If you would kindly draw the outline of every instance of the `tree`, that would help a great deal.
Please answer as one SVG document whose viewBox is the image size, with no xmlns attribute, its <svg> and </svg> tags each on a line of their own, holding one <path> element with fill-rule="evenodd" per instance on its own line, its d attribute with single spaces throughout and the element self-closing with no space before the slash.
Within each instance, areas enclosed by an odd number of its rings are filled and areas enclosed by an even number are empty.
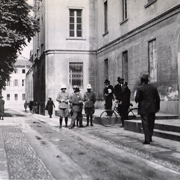
<svg viewBox="0 0 180 180">
<path fill-rule="evenodd" d="M 17 59 L 17 55 L 19 52 L 20 54 L 23 49 L 23 47 L 27 45 L 26 42 L 26 39 L 29 43 L 32 38 L 39 30 L 39 26 L 38 21 L 35 20 L 30 14 L 30 13 L 33 9 L 26 1 L 28 0 L 0 0 L 0 89 L 4 88 L 6 83 L 6 80 L 9 80 L 10 74 L 13 72 L 14 68 L 14 63 L 15 63 Z"/>
</svg>

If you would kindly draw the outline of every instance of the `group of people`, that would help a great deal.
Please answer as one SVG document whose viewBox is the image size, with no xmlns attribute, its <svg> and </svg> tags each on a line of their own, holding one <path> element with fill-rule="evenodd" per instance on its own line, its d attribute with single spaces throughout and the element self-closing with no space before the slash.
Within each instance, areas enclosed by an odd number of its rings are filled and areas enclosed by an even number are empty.
<svg viewBox="0 0 180 180">
<path fill-rule="evenodd" d="M 160 106 L 160 97 L 157 88 L 151 84 L 149 84 L 149 78 L 148 74 L 143 74 L 140 79 L 141 82 L 137 89 L 135 97 L 135 102 L 138 103 L 138 114 L 140 114 L 144 133 L 144 140 L 143 144 L 150 144 L 151 141 L 152 143 L 152 137 L 154 128 L 155 118 L 155 113 L 159 112 Z M 124 84 L 124 79 L 119 77 L 117 79 L 118 83 L 113 87 L 111 84 L 110 86 L 110 82 L 107 78 L 104 82 L 106 86 L 104 89 L 105 105 L 105 109 L 111 109 L 113 100 L 117 101 L 118 103 L 118 113 L 120 114 L 122 122 L 122 128 L 124 125 L 124 120 L 127 119 L 128 115 L 128 109 L 130 105 L 130 98 L 131 92 L 128 87 L 126 81 Z M 112 114 L 108 114 L 109 116 Z"/>
<path fill-rule="evenodd" d="M 127 119 L 128 115 L 128 109 L 130 105 L 130 100 L 131 92 L 129 88 L 128 87 L 127 82 L 124 83 L 124 79 L 119 77 L 118 76 L 117 81 L 118 83 L 113 87 L 108 79 L 106 79 L 104 83 L 105 83 L 104 93 L 105 105 L 105 109 L 112 109 L 113 101 L 114 99 L 118 105 L 118 113 L 120 114 L 122 123 L 121 127 L 124 127 L 124 120 Z M 111 115 L 111 112 L 108 112 L 108 115 Z"/>
<path fill-rule="evenodd" d="M 82 122 L 82 114 L 83 104 L 87 120 L 87 126 L 89 126 L 89 121 L 91 126 L 93 126 L 93 115 L 95 110 L 94 106 L 96 99 L 95 93 L 93 92 L 90 83 L 87 87 L 87 92 L 85 92 L 84 96 L 81 95 L 79 87 L 75 86 L 73 88 L 73 92 L 70 96 L 66 91 L 67 87 L 63 86 L 61 88 L 61 92 L 59 92 L 56 99 L 59 103 L 59 127 L 62 128 L 63 117 L 65 120 L 65 127 L 69 126 L 68 125 L 68 118 L 71 114 L 71 123 L 69 128 L 71 129 L 75 127 L 75 120 L 78 127 L 83 127 Z M 138 103 L 138 112 L 141 117 L 144 134 L 144 140 L 143 144 L 150 144 L 151 141 L 152 143 L 153 128 L 154 130 L 155 114 L 160 110 L 160 97 L 156 87 L 148 83 L 149 81 L 148 74 L 143 74 L 140 79 L 142 83 L 138 86 L 135 97 L 135 102 Z M 105 109 L 109 110 L 112 109 L 114 99 L 117 104 L 118 102 L 118 112 L 121 117 L 122 125 L 119 127 L 124 127 L 124 122 L 128 117 L 128 109 L 130 105 L 130 100 L 131 92 L 126 81 L 124 84 L 124 79 L 119 77 L 117 79 L 118 83 L 113 87 L 108 79 L 104 80 L 105 87 L 103 92 L 104 96 L 105 104 Z M 48 99 L 47 106 L 48 113 L 52 118 L 52 111 L 55 106 L 51 98 Z M 111 111 L 107 111 L 107 115 L 111 117 Z"/>
<path fill-rule="evenodd" d="M 70 94 L 65 91 L 67 90 L 66 86 L 62 85 L 61 90 L 58 94 L 56 100 L 59 104 L 59 112 L 58 110 L 59 116 L 59 128 L 62 128 L 63 117 L 65 120 L 65 127 L 68 127 L 68 117 L 71 116 L 71 123 L 69 128 L 71 129 L 75 127 L 75 125 L 79 127 L 83 127 L 82 122 L 82 111 L 84 106 L 84 108 L 87 120 L 87 122 L 86 126 L 89 126 L 89 123 L 92 127 L 93 125 L 93 115 L 95 111 L 95 109 L 94 105 L 96 100 L 96 96 L 94 92 L 93 93 L 92 88 L 90 84 L 88 84 L 87 87 L 87 91 L 82 95 L 78 86 L 73 86 L 73 92 L 74 93 Z M 50 97 L 46 105 L 46 109 L 48 110 L 48 115 L 49 113 L 50 119 L 52 117 L 53 107 L 55 107 L 54 103 Z"/>
</svg>

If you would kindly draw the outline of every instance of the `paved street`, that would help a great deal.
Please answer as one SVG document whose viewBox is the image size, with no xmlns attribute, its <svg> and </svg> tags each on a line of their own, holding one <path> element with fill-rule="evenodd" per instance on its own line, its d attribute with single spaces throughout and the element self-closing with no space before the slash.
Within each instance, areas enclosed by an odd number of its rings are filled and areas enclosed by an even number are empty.
<svg viewBox="0 0 180 180">
<path fill-rule="evenodd" d="M 58 117 L 54 117 L 50 119 L 46 116 L 39 115 L 26 112 L 20 109 L 15 110 L 9 109 L 6 112 L 6 116 L 4 121 L 0 121 L 0 157 L 1 161 L 0 166 L 0 179 L 85 179 L 92 179 L 96 180 L 101 179 L 149 179 L 166 180 L 170 179 L 178 180 L 180 176 L 180 151 L 179 142 L 167 140 L 156 137 L 154 137 L 151 145 L 142 145 L 143 138 L 142 134 L 126 131 L 117 125 L 107 128 L 96 124 L 92 127 L 76 128 L 70 130 L 64 127 L 59 129 Z"/>
</svg>

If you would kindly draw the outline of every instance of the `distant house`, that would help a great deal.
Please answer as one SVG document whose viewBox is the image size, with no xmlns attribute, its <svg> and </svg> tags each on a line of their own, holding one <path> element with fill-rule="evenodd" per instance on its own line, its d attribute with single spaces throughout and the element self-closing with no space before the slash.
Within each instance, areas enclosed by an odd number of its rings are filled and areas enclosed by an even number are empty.
<svg viewBox="0 0 180 180">
<path fill-rule="evenodd" d="M 4 98 L 6 106 L 7 105 L 11 105 L 22 104 L 25 102 L 26 98 L 25 89 L 25 85 L 26 73 L 29 69 L 30 68 L 32 63 L 29 61 L 28 60 L 28 59 L 21 56 L 17 59 L 17 60 L 15 64 L 14 65 L 15 68 L 13 74 L 12 72 L 10 80 L 6 82 L 6 89 L 2 91 L 2 94 Z"/>
</svg>

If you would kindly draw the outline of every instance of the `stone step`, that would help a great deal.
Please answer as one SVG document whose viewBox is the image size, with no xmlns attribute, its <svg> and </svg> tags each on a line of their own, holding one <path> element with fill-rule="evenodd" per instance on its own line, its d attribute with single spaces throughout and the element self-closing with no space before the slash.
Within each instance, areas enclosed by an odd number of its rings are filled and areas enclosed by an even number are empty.
<svg viewBox="0 0 180 180">
<path fill-rule="evenodd" d="M 158 122 L 158 120 L 155 122 L 154 133 L 153 135 L 159 137 L 172 140 L 179 141 L 180 141 L 180 127 L 178 125 L 180 122 L 180 120 L 178 119 L 176 124 L 174 125 L 169 123 L 172 123 L 167 120 L 164 120 L 164 124 Z M 127 120 L 129 121 L 125 121 L 125 124 L 124 129 L 130 131 L 141 133 L 143 133 L 142 125 L 140 120 Z"/>
</svg>

